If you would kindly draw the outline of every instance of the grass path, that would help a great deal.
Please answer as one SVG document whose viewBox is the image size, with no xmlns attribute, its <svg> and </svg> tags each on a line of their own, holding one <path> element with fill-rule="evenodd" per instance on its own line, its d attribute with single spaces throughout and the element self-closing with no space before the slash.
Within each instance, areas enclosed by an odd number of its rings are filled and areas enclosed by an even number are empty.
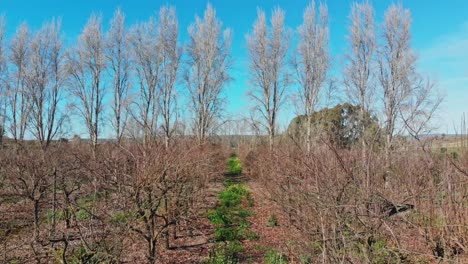
<svg viewBox="0 0 468 264">
<path fill-rule="evenodd" d="M 264 188 L 249 176 L 242 173 L 242 165 L 236 156 L 231 156 L 227 163 L 227 172 L 224 177 L 225 187 L 219 194 L 220 203 L 216 209 L 218 215 L 212 213 L 210 221 L 216 225 L 215 238 L 218 242 L 210 253 L 210 259 L 208 263 L 216 264 L 221 263 L 227 264 L 232 263 L 264 263 L 269 264 L 300 263 L 298 258 L 290 255 L 291 249 L 297 246 L 298 233 L 287 226 L 287 218 L 267 194 Z M 217 218 L 226 216 L 234 218 L 224 221 Z M 227 203 L 231 207 L 226 209 Z"/>
</svg>

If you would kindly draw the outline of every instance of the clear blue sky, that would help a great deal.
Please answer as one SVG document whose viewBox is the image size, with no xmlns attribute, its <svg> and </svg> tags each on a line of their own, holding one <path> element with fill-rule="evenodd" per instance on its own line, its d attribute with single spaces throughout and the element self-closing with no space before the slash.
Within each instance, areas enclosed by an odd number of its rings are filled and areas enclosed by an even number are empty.
<svg viewBox="0 0 468 264">
<path fill-rule="evenodd" d="M 180 25 L 181 42 L 185 42 L 188 25 L 193 21 L 196 14 L 201 15 L 208 2 L 212 3 L 224 25 L 231 28 L 234 33 L 232 52 L 235 63 L 231 73 L 235 80 L 228 85 L 226 92 L 228 99 L 227 112 L 233 115 L 246 114 L 248 109 L 248 100 L 245 94 L 248 88 L 248 66 L 245 37 L 256 18 L 256 10 L 259 6 L 268 13 L 277 5 L 286 11 L 286 24 L 294 30 L 301 22 L 302 12 L 309 1 L 285 0 L 236 0 L 232 1 L 222 0 L 179 0 L 175 1 L 111 0 L 81 0 L 77 1 L 51 0 L 22 1 L 14 0 L 0 0 L 0 12 L 6 16 L 8 34 L 12 34 L 20 23 L 26 21 L 34 30 L 53 17 L 62 17 L 63 30 L 69 43 L 73 42 L 85 24 L 90 14 L 94 12 L 102 14 L 106 27 L 116 7 L 120 7 L 126 13 L 128 25 L 145 20 L 163 5 L 168 4 L 176 7 Z M 412 26 L 413 44 L 414 49 L 419 56 L 420 69 L 429 74 L 437 80 L 440 89 L 446 93 L 446 99 L 438 120 L 440 124 L 439 132 L 453 132 L 453 124 L 458 125 L 463 112 L 468 113 L 468 18 L 467 14 L 468 4 L 465 0 L 442 1 L 438 0 L 410 0 L 402 2 L 405 7 L 411 10 L 413 22 Z M 322 1 L 328 4 L 330 20 L 331 40 L 330 46 L 334 62 L 333 73 L 339 76 L 341 58 L 346 46 L 345 38 L 347 31 L 351 1 L 337 0 L 333 1 Z M 394 1 L 386 0 L 373 0 L 377 21 L 381 22 L 385 9 Z M 284 122 L 292 118 L 292 110 L 283 116 Z"/>
</svg>

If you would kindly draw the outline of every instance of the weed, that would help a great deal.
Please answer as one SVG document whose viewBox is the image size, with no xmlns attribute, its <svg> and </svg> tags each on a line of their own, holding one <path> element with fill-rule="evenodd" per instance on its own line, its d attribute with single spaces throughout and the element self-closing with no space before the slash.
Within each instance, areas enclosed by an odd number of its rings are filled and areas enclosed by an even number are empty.
<svg viewBox="0 0 468 264">
<path fill-rule="evenodd" d="M 256 234 L 249 230 L 250 225 L 246 218 L 252 214 L 242 206 L 244 200 L 246 200 L 250 192 L 243 184 L 231 184 L 219 193 L 220 204 L 208 213 L 208 220 L 215 225 L 215 239 L 220 242 L 210 253 L 210 259 L 206 262 L 210 264 L 223 263 L 238 263 L 238 255 L 244 250 L 241 244 L 241 240 L 248 238 L 251 239 L 256 239 Z"/>
<path fill-rule="evenodd" d="M 272 214 L 269 218 L 267 224 L 268 227 L 275 227 L 279 226 L 278 220 L 275 215 L 276 214 Z"/>
<path fill-rule="evenodd" d="M 238 258 L 240 253 L 244 250 L 242 246 L 239 242 L 229 242 L 225 243 L 218 243 L 210 252 L 210 256 L 208 260 L 207 259 L 206 264 L 234 264 L 239 263 Z"/>
<path fill-rule="evenodd" d="M 284 264 L 288 263 L 288 261 L 287 257 L 283 254 L 277 251 L 271 249 L 267 251 L 265 255 L 265 263 L 270 264 Z"/>
<path fill-rule="evenodd" d="M 63 210 L 57 210 L 55 213 L 55 219 L 58 220 L 65 220 L 65 214 Z M 47 214 L 47 219 L 48 223 L 52 223 L 54 215 L 54 214 L 53 210 L 48 210 L 46 214 Z"/>
<path fill-rule="evenodd" d="M 124 225 L 131 219 L 133 215 L 131 213 L 127 212 L 118 212 L 114 214 L 113 213 L 111 220 L 112 223 L 118 225 Z"/>
<path fill-rule="evenodd" d="M 237 156 L 233 155 L 231 155 L 231 156 L 228 160 L 226 165 L 227 167 L 228 174 L 233 175 L 238 175 L 242 174 L 242 165 L 240 160 Z"/>
<path fill-rule="evenodd" d="M 84 209 L 81 209 L 76 212 L 76 219 L 79 221 L 86 221 L 91 219 L 92 218 L 92 214 L 88 211 Z"/>
</svg>

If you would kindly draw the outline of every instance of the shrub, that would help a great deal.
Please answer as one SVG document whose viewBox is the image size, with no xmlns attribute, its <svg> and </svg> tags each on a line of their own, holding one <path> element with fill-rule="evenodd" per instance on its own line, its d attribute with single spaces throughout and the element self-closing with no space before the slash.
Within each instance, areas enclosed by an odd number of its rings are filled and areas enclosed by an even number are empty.
<svg viewBox="0 0 468 264">
<path fill-rule="evenodd" d="M 228 207 L 233 207 L 239 205 L 242 201 L 245 196 L 246 198 L 250 191 L 243 185 L 241 184 L 234 184 L 230 185 L 218 195 L 222 205 Z"/>
<path fill-rule="evenodd" d="M 245 250 L 239 242 L 229 242 L 225 244 L 221 243 L 218 243 L 210 252 L 210 256 L 206 264 L 232 264 L 239 263 L 238 259 L 238 255 Z"/>
<path fill-rule="evenodd" d="M 265 255 L 265 263 L 270 264 L 284 264 L 288 263 L 288 261 L 287 257 L 283 254 L 277 251 L 271 249 L 267 251 Z"/>
<path fill-rule="evenodd" d="M 233 155 L 228 159 L 227 164 L 227 168 L 228 174 L 233 175 L 240 175 L 242 172 L 242 165 L 240 160 L 237 156 Z"/>
</svg>

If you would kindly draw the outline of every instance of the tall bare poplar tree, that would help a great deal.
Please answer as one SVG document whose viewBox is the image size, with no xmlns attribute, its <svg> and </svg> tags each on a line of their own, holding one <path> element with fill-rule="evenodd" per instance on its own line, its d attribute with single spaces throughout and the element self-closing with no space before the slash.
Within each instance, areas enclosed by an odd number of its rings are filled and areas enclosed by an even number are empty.
<svg viewBox="0 0 468 264">
<path fill-rule="evenodd" d="M 387 162 L 389 162 L 390 149 L 392 149 L 397 121 L 399 114 L 399 108 L 410 96 L 415 75 L 416 57 L 411 47 L 411 41 L 410 26 L 411 24 L 410 11 L 403 8 L 401 4 L 392 4 L 387 10 L 385 14 L 385 18 L 382 30 L 382 39 L 383 43 L 381 44 L 378 56 L 379 70 L 379 79 L 383 92 L 383 99 L 385 123 L 386 145 L 386 152 Z"/>
<path fill-rule="evenodd" d="M 182 50 L 178 43 L 178 21 L 176 15 L 175 7 L 162 7 L 159 12 L 158 35 L 158 45 L 160 46 L 159 51 L 161 55 L 161 77 L 159 82 L 160 102 L 162 121 L 162 129 L 164 134 L 166 149 L 169 145 L 169 141 L 174 132 L 174 125 L 177 121 L 177 106 L 175 85 L 177 81 L 178 74 Z"/>
<path fill-rule="evenodd" d="M 377 46 L 375 32 L 374 11 L 372 5 L 367 1 L 362 3 L 353 3 L 350 16 L 350 22 L 348 40 L 349 50 L 345 56 L 344 82 L 348 98 L 352 102 L 359 105 L 360 109 L 360 119 L 361 131 L 365 133 L 365 116 L 371 107 L 371 99 L 375 91 L 375 83 L 372 82 L 376 72 L 373 69 L 376 50 Z M 364 135 L 362 138 L 362 160 L 366 167 L 366 185 L 368 189 L 370 185 L 370 180 L 369 169 L 367 159 L 367 139 Z"/>
<path fill-rule="evenodd" d="M 286 59 L 289 46 L 289 34 L 284 25 L 285 15 L 283 9 L 277 8 L 273 12 L 271 20 L 271 28 L 267 27 L 266 17 L 264 11 L 258 9 L 258 16 L 253 26 L 253 31 L 246 37 L 248 47 L 250 62 L 251 83 L 254 87 L 250 93 L 250 95 L 257 105 L 256 109 L 261 115 L 265 122 L 263 126 L 267 129 L 269 136 L 270 148 L 273 148 L 274 138 L 276 134 L 278 113 L 284 98 L 285 90 L 289 83 L 288 73 L 286 69 L 287 64 Z"/>
<path fill-rule="evenodd" d="M 304 113 L 307 117 L 306 146 L 309 152 L 311 148 L 312 114 L 316 109 L 322 88 L 327 79 L 327 73 L 330 63 L 328 46 L 329 42 L 328 9 L 326 5 L 321 4 L 317 13 L 315 1 L 312 1 L 306 8 L 303 15 L 303 24 L 298 27 L 299 41 L 296 54 L 293 62 L 298 82 L 300 86 L 299 93 L 299 97 L 302 101 L 303 109 Z"/>
<path fill-rule="evenodd" d="M 13 71 L 10 72 L 9 84 L 7 93 L 8 107 L 8 111 L 10 115 L 9 129 L 15 141 L 23 141 L 27 127 L 30 110 L 30 101 L 26 91 L 26 79 L 27 65 L 29 62 L 29 50 L 30 32 L 28 27 L 26 24 L 22 24 L 17 30 L 10 45 L 9 61 L 12 67 Z"/>
<path fill-rule="evenodd" d="M 156 135 L 157 123 L 159 112 L 158 98 L 159 97 L 157 88 L 160 76 L 160 69 L 161 59 L 159 51 L 157 25 L 155 17 L 151 17 L 147 22 L 144 22 L 133 27 L 130 39 L 132 54 L 132 61 L 134 65 L 137 79 L 138 87 L 137 97 L 134 103 L 136 108 L 132 115 L 134 120 L 143 132 L 143 138 L 145 143 Z"/>
<path fill-rule="evenodd" d="M 391 153 L 394 146 L 394 135 L 400 131 L 405 131 L 419 140 L 420 134 L 430 127 L 429 123 L 444 98 L 437 93 L 434 83 L 431 80 L 420 75 L 416 70 L 417 58 L 411 47 L 411 35 L 410 30 L 411 22 L 410 11 L 406 9 L 400 4 L 393 4 L 386 10 L 382 33 L 382 43 L 379 49 L 378 55 L 379 73 L 379 79 L 383 94 L 384 127 L 386 139 L 385 151 L 386 155 L 386 167 L 391 166 Z M 384 176 L 385 186 L 388 186 L 388 171 Z"/>
<path fill-rule="evenodd" d="M 360 105 L 361 119 L 365 112 L 369 110 L 371 97 L 374 93 L 375 84 L 372 83 L 372 78 L 374 74 L 372 68 L 375 56 L 377 46 L 375 34 L 374 9 L 368 1 L 361 3 L 353 3 L 350 16 L 350 22 L 348 40 L 349 50 L 345 56 L 345 60 L 344 83 L 346 88 L 348 98 L 354 103 Z"/>
<path fill-rule="evenodd" d="M 188 59 L 186 72 L 184 77 L 190 96 L 190 105 L 194 115 L 194 131 L 199 141 L 205 140 L 216 118 L 221 112 L 221 94 L 223 86 L 230 80 L 230 76 L 228 72 L 231 66 L 230 50 L 231 38 L 231 31 L 228 29 L 222 31 L 222 22 L 216 17 L 216 13 L 212 6 L 208 3 L 203 19 L 197 16 L 195 22 L 189 28 L 189 43 L 186 49 Z"/>
<path fill-rule="evenodd" d="M 7 80 L 7 75 L 8 69 L 7 65 L 6 50 L 4 38 L 5 38 L 5 20 L 3 16 L 0 16 L 0 146 L 1 144 L 5 133 L 5 129 L 7 114 L 7 108 L 6 104 L 7 102 L 6 98 L 7 86 L 8 85 Z"/>
<path fill-rule="evenodd" d="M 59 132 L 66 116 L 59 109 L 59 103 L 61 98 L 64 81 L 63 41 L 60 34 L 61 22 L 53 20 L 49 23 L 45 24 L 35 35 L 30 44 L 30 62 L 27 73 L 27 92 L 31 99 L 31 132 L 45 149 Z"/>
<path fill-rule="evenodd" d="M 115 136 L 118 144 L 120 142 L 125 131 L 128 115 L 127 116 L 128 104 L 128 93 L 130 82 L 130 64 L 128 48 L 129 45 L 127 31 L 125 27 L 125 15 L 119 8 L 114 14 L 114 16 L 110 23 L 110 28 L 106 36 L 106 54 L 110 72 L 111 73 L 113 94 L 113 103 L 112 107 L 113 113 L 112 124 L 115 130 Z"/>
<path fill-rule="evenodd" d="M 102 31 L 102 20 L 100 16 L 92 15 L 88 21 L 79 38 L 77 46 L 68 53 L 67 70 L 70 77 L 70 92 L 76 99 L 78 103 L 74 107 L 83 118 L 87 127 L 94 151 L 96 150 L 98 140 L 100 116 L 103 109 L 104 85 L 102 81 L 102 74 L 106 67 L 105 58 L 105 54 L 104 37 Z"/>
</svg>

